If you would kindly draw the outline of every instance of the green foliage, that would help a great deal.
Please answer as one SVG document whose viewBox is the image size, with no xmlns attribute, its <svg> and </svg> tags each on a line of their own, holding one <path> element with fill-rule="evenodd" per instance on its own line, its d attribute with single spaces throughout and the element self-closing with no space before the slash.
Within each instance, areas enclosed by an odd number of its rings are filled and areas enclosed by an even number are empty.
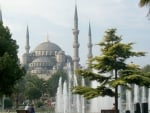
<svg viewBox="0 0 150 113">
<path fill-rule="evenodd" d="M 62 77 L 62 83 L 65 81 L 69 80 L 68 79 L 67 73 L 62 70 L 60 70 L 58 71 L 52 75 L 52 76 L 47 82 L 47 84 L 49 88 L 48 87 L 50 96 L 54 97 L 56 94 L 59 80 L 60 77 Z"/>
<path fill-rule="evenodd" d="M 101 83 L 105 81 L 103 80 L 109 79 L 109 77 L 103 76 L 104 75 L 98 76 L 100 75 L 87 70 L 86 71 L 84 70 L 79 70 L 76 72 L 81 74 L 79 75 L 85 77 L 83 78 L 88 78 L 90 80 L 95 80 Z"/>
<path fill-rule="evenodd" d="M 114 91 L 111 90 L 111 89 L 104 86 L 98 86 L 97 88 L 93 88 L 80 86 L 77 86 L 73 88 L 73 93 L 76 94 L 84 95 L 82 96 L 85 97 L 87 99 L 92 99 L 94 96 L 94 98 L 100 96 L 107 96 L 105 95 L 112 97 L 115 95 Z"/>
<path fill-rule="evenodd" d="M 25 71 L 21 66 L 20 68 L 19 61 L 17 54 L 18 46 L 16 43 L 16 41 L 11 38 L 11 35 L 9 31 L 8 27 L 4 27 L 2 23 L 0 23 L 0 49 L 1 47 L 0 52 L 0 81 L 1 79 L 0 86 L 0 96 L 4 94 L 8 95 L 12 93 L 14 88 L 14 86 L 19 79 L 21 79 L 21 77 L 25 75 Z"/>
<path fill-rule="evenodd" d="M 147 17 L 150 17 L 150 0 L 140 0 L 139 4 L 141 8 L 142 7 L 148 7 L 149 9 L 147 15 Z"/>
<path fill-rule="evenodd" d="M 142 70 L 145 72 L 150 72 L 150 65 L 147 65 L 143 67 Z"/>
<path fill-rule="evenodd" d="M 8 109 L 12 108 L 13 104 L 12 100 L 10 98 L 6 98 L 4 101 L 4 109 Z"/>
<path fill-rule="evenodd" d="M 35 107 L 40 107 L 44 105 L 44 103 L 43 102 L 39 100 L 40 101 L 37 101 L 35 105 L 37 106 Z"/>
<path fill-rule="evenodd" d="M 31 100 L 37 99 L 41 97 L 42 95 L 42 93 L 38 88 L 34 87 L 30 87 L 28 88 L 27 88 L 26 92 L 25 92 L 27 96 L 28 94 L 28 99 Z"/>
<path fill-rule="evenodd" d="M 38 99 L 40 98 L 45 91 L 46 90 L 45 83 L 46 85 L 46 81 L 40 78 L 35 75 L 26 75 L 25 80 L 26 81 L 25 86 L 25 91 L 24 91 L 27 98 L 31 100 Z"/>
<path fill-rule="evenodd" d="M 125 80 L 124 80 L 120 78 L 120 79 L 113 80 L 109 82 L 109 85 L 113 87 L 114 88 L 118 86 L 119 85 L 124 87 L 128 89 L 130 89 L 130 87 Z"/>
<path fill-rule="evenodd" d="M 119 77 L 127 83 L 130 84 L 137 84 L 135 85 L 150 87 L 150 73 L 147 73 L 143 72 L 143 70 L 136 65 L 134 64 L 130 64 L 132 65 L 127 65 L 127 69 L 125 70 L 120 71 L 119 75 L 122 77 Z"/>
<path fill-rule="evenodd" d="M 150 4 L 150 0 L 140 0 L 139 4 L 141 7 L 145 6 L 149 6 Z"/>
<path fill-rule="evenodd" d="M 66 72 L 65 72 L 61 70 L 56 72 L 55 72 L 49 80 L 45 80 L 41 78 L 40 78 L 36 75 L 32 75 L 28 74 L 24 76 L 21 80 L 19 80 L 15 86 L 13 97 L 14 98 L 18 98 L 19 101 L 21 101 L 17 104 L 21 104 L 24 101 L 29 99 L 30 102 L 33 101 L 38 104 L 39 100 L 41 100 L 40 102 L 44 102 L 42 100 L 46 99 L 52 97 L 54 97 L 56 94 L 57 89 L 60 76 L 61 77 L 62 77 L 63 82 L 67 80 L 68 79 L 67 76 Z M 20 96 L 22 98 L 19 98 Z"/>
</svg>

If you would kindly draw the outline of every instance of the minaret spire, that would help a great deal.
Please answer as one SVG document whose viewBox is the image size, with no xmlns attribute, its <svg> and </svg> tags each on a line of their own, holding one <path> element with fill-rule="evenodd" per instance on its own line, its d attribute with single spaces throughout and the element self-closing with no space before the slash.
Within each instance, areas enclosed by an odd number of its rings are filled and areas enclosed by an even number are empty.
<svg viewBox="0 0 150 113">
<path fill-rule="evenodd" d="M 91 26 L 89 22 L 89 29 L 88 36 L 89 40 L 88 45 L 88 59 L 89 59 L 93 57 L 92 52 L 92 46 L 94 45 L 92 45 L 91 32 Z"/>
<path fill-rule="evenodd" d="M 26 44 L 25 48 L 26 50 L 26 54 L 29 54 L 30 47 L 29 44 L 29 32 L 28 25 L 27 25 L 26 38 Z"/>
<path fill-rule="evenodd" d="M 77 5 L 75 5 L 75 9 L 74 20 L 74 29 L 78 29 L 78 16 L 77 9 Z"/>
<path fill-rule="evenodd" d="M 73 60 L 74 64 L 74 71 L 78 69 L 79 67 L 79 60 L 80 62 L 79 53 L 79 46 L 80 46 L 78 42 L 78 36 L 79 32 L 78 27 L 78 18 L 77 9 L 77 5 L 75 5 L 75 9 L 74 20 L 74 26 L 73 30 L 74 40 L 73 44 L 74 52 L 74 56 Z"/>
<path fill-rule="evenodd" d="M 46 41 L 47 42 L 49 42 L 49 34 L 47 32 Z"/>
<path fill-rule="evenodd" d="M 2 22 L 3 24 L 2 16 L 1 5 L 0 7 L 0 22 Z"/>
</svg>

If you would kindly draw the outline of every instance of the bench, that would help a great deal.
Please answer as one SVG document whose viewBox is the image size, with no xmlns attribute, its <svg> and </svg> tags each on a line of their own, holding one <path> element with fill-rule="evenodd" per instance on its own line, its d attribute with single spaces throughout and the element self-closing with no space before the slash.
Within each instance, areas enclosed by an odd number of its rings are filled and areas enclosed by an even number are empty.
<svg viewBox="0 0 150 113">
<path fill-rule="evenodd" d="M 116 111 L 114 110 L 101 110 L 101 113 L 116 113 Z M 119 113 L 119 111 L 117 112 Z"/>
<path fill-rule="evenodd" d="M 17 113 L 29 113 L 29 111 L 27 110 L 16 110 Z"/>
</svg>

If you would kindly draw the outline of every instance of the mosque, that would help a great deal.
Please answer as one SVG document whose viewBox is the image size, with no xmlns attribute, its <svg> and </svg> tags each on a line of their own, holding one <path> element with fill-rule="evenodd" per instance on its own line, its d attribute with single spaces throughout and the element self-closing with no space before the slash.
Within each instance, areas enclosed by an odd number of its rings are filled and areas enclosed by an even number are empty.
<svg viewBox="0 0 150 113">
<path fill-rule="evenodd" d="M 69 55 L 66 55 L 65 51 L 56 44 L 52 42 L 47 39 L 46 41 L 41 43 L 32 51 L 30 51 L 30 46 L 29 30 L 27 25 L 26 35 L 26 39 L 25 52 L 22 56 L 21 63 L 26 69 L 28 73 L 37 75 L 41 78 L 47 79 L 51 77 L 52 73 L 56 72 L 58 70 L 66 70 L 67 68 L 68 63 L 71 64 L 72 71 L 76 70 L 80 67 L 79 60 L 80 62 L 79 53 L 79 47 L 80 45 L 78 41 L 79 30 L 78 27 L 78 19 L 77 6 L 75 6 L 74 20 L 73 37 L 74 37 L 73 48 L 74 57 L 73 58 Z M 88 58 L 91 58 L 92 56 L 92 49 L 91 32 L 91 28 L 89 23 L 89 27 L 88 40 L 89 40 L 88 45 Z"/>
<path fill-rule="evenodd" d="M 22 66 L 26 67 L 27 73 L 38 75 L 40 77 L 45 78 L 49 78 L 51 74 L 57 70 L 63 70 L 67 68 L 67 63 L 68 63 L 72 64 L 73 62 L 71 56 L 65 54 L 65 52 L 56 44 L 52 42 L 47 39 L 46 41 L 39 44 L 34 50 L 30 52 L 29 37 L 29 32 L 28 27 L 27 25 L 26 38 L 26 43 L 25 48 L 26 52 L 22 55 Z"/>
</svg>

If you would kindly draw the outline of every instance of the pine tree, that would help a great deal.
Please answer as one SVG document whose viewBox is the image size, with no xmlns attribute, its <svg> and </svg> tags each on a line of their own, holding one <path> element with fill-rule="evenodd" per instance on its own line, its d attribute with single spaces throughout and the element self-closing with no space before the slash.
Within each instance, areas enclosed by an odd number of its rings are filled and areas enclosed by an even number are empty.
<svg viewBox="0 0 150 113">
<path fill-rule="evenodd" d="M 130 84 L 136 84 L 141 86 L 145 86 L 149 87 L 150 85 L 150 77 L 148 74 L 144 74 L 138 65 L 132 64 L 128 64 L 126 63 L 129 58 L 133 57 L 137 57 L 144 56 L 146 52 L 136 52 L 132 51 L 132 45 L 135 43 L 128 43 L 126 44 L 121 42 L 122 40 L 121 36 L 117 36 L 116 33 L 116 29 L 108 29 L 105 33 L 105 34 L 103 39 L 104 40 L 97 44 L 101 47 L 101 52 L 100 56 L 96 56 L 91 59 L 89 65 L 90 63 L 90 68 L 97 71 L 97 73 L 93 72 L 88 69 L 86 70 L 82 70 L 82 69 L 77 71 L 77 75 L 84 76 L 82 77 L 87 78 L 92 81 L 96 80 L 99 84 L 96 88 L 92 88 L 87 86 L 77 86 L 73 88 L 73 93 L 82 95 L 87 99 L 96 98 L 94 97 L 102 96 L 106 96 L 115 97 L 115 102 L 116 112 L 118 109 L 118 85 L 123 86 L 129 89 L 130 87 L 129 83 Z"/>
</svg>

